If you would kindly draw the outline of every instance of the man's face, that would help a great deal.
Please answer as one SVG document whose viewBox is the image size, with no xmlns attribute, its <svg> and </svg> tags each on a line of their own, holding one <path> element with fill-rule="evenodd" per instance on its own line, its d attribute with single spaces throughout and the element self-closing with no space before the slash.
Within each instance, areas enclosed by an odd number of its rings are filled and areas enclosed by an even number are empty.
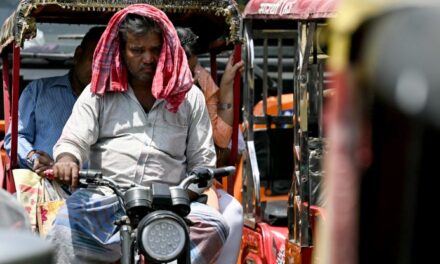
<svg viewBox="0 0 440 264">
<path fill-rule="evenodd" d="M 74 63 L 74 69 L 77 79 L 80 83 L 83 88 L 90 83 L 91 79 L 92 70 L 91 70 L 94 51 L 97 45 L 98 40 L 90 41 L 90 42 L 86 43 L 84 47 L 78 47 L 75 52 Z"/>
<path fill-rule="evenodd" d="M 148 82 L 152 82 L 156 69 L 158 61 L 162 46 L 162 39 L 161 34 L 154 32 L 149 32 L 144 35 L 136 35 L 129 33 L 127 33 L 126 43 L 124 51 L 124 56 L 126 65 L 130 76 L 132 81 Z"/>
</svg>

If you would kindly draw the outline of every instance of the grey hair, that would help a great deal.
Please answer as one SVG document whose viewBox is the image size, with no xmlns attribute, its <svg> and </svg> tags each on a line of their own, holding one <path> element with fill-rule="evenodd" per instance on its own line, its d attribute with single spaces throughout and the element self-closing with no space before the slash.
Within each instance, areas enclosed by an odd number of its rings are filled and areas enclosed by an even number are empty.
<svg viewBox="0 0 440 264">
<path fill-rule="evenodd" d="M 121 46 L 125 46 L 126 41 L 127 37 L 127 33 L 133 34 L 138 36 L 140 35 L 144 35 L 151 32 L 162 34 L 162 30 L 158 23 L 150 18 L 135 14 L 127 14 L 125 18 L 121 23 L 119 29 L 119 34 L 121 41 Z"/>
<path fill-rule="evenodd" d="M 189 59 L 191 56 L 196 55 L 197 45 L 197 41 L 198 37 L 190 28 L 182 27 L 176 27 L 176 31 L 179 39 L 187 57 Z"/>
</svg>

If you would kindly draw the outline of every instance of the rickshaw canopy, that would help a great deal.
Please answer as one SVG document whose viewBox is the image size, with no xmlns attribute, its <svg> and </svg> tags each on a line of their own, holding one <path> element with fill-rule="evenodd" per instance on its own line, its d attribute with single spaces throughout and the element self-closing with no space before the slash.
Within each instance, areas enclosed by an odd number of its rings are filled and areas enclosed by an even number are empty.
<svg viewBox="0 0 440 264">
<path fill-rule="evenodd" d="M 251 0 L 246 6 L 243 14 L 243 18 L 250 19 L 289 20 L 302 20 L 326 18 L 335 17 L 338 0 L 264 0 Z"/>
<path fill-rule="evenodd" d="M 18 5 L 17 9 L 6 19 L 0 31 L 0 54 L 6 46 L 15 41 L 16 45 L 22 46 L 24 41 L 36 37 L 36 23 L 43 23 L 88 24 L 106 24 L 114 13 L 131 4 L 143 3 L 150 4 L 157 7 L 166 13 L 174 23 L 178 25 L 191 27 L 196 34 L 200 36 L 201 47 L 207 49 L 210 42 L 219 39 L 224 39 L 225 45 L 231 43 L 236 43 L 240 41 L 240 13 L 237 4 L 231 0 L 219 0 L 215 1 L 205 0 L 196 1 L 174 0 L 129 0 L 123 1 L 102 0 L 21 0 Z"/>
</svg>

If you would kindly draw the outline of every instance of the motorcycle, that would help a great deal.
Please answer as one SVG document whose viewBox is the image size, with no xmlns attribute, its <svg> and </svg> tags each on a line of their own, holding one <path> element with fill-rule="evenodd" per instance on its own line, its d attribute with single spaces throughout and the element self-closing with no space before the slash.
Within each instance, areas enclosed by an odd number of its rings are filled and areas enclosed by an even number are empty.
<svg viewBox="0 0 440 264">
<path fill-rule="evenodd" d="M 187 177 L 181 181 L 179 185 L 173 186 L 164 183 L 154 182 L 148 187 L 139 185 L 134 183 L 128 186 L 120 184 L 109 178 L 102 175 L 101 171 L 95 170 L 85 170 L 79 172 L 79 187 L 98 186 L 106 186 L 114 191 L 125 215 L 113 223 L 119 227 L 122 256 L 120 260 L 121 264 L 143 263 L 143 259 L 148 263 L 168 263 L 176 260 L 178 264 L 187 264 L 191 263 L 190 255 L 189 228 L 191 221 L 185 217 L 190 213 L 190 199 L 187 191 L 190 184 L 197 184 L 199 188 L 205 188 L 214 177 L 228 176 L 235 173 L 235 167 L 231 166 L 215 169 L 199 168 L 189 173 Z M 46 172 L 46 176 L 51 176 L 51 172 Z M 203 195 L 198 200 L 203 200 Z"/>
</svg>

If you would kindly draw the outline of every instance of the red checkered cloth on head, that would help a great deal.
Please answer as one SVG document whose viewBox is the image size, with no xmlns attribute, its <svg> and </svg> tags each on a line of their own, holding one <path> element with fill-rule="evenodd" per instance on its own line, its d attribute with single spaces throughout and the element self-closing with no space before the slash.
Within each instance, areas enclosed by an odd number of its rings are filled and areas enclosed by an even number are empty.
<svg viewBox="0 0 440 264">
<path fill-rule="evenodd" d="M 135 4 L 127 7 L 113 15 L 95 50 L 92 67 L 91 92 L 102 95 L 106 92 L 124 92 L 128 90 L 127 69 L 123 62 L 119 49 L 119 40 L 118 33 L 120 24 L 124 19 L 127 14 L 135 14 L 147 17 L 157 22 L 162 29 L 163 33 L 163 44 L 152 85 L 152 94 L 157 99 L 165 99 L 167 102 L 166 108 L 172 112 L 176 112 L 179 106 L 184 99 L 185 95 L 193 84 L 193 80 L 183 48 L 182 48 L 175 29 L 173 25 L 164 12 L 152 6 L 145 4 Z"/>
</svg>

